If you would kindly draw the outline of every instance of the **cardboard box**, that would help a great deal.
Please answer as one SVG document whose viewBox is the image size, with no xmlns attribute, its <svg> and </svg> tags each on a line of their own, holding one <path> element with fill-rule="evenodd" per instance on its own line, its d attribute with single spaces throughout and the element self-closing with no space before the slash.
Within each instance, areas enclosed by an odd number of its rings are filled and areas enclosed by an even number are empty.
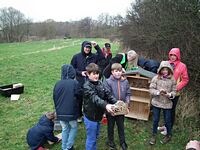
<svg viewBox="0 0 200 150">
<path fill-rule="evenodd" d="M 9 97 L 13 94 L 20 94 L 24 92 L 24 85 L 20 83 L 13 83 L 15 84 L 3 85 L 5 86 L 0 86 L 0 94 L 6 97 Z"/>
</svg>

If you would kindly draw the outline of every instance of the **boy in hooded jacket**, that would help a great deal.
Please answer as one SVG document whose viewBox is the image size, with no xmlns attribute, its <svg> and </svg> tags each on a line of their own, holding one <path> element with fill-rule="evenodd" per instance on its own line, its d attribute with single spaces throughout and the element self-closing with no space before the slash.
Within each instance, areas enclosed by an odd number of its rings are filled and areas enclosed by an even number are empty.
<svg viewBox="0 0 200 150">
<path fill-rule="evenodd" d="M 123 101 L 128 106 L 129 104 L 131 93 L 130 87 L 127 79 L 122 76 L 122 68 L 121 64 L 117 63 L 113 63 L 115 64 L 112 64 L 111 69 L 112 74 L 107 80 L 106 78 L 105 84 L 106 86 L 117 100 Z M 128 146 L 127 145 L 125 141 L 124 124 L 124 115 L 121 115 L 113 116 L 109 114 L 106 115 L 108 120 L 107 133 L 108 139 L 107 144 L 110 148 L 111 149 L 116 149 L 116 147 L 114 141 L 114 130 L 115 122 L 116 122 L 118 130 L 118 133 L 120 144 L 122 148 L 122 150 L 126 150 Z"/>
<path fill-rule="evenodd" d="M 98 61 L 104 58 L 103 54 L 100 47 L 99 46 L 95 41 L 84 41 L 82 44 L 81 48 L 81 52 L 77 54 L 75 54 L 71 60 L 71 64 L 74 68 L 76 72 L 76 78 L 79 83 L 81 88 L 83 89 L 83 85 L 87 79 L 86 70 L 86 66 L 90 64 L 91 63 L 95 63 L 96 65 Z M 83 99 L 82 94 L 80 94 L 79 99 L 79 116 L 80 116 L 79 120 L 81 123 L 82 111 L 82 107 Z M 92 53 L 92 47 L 93 45 L 97 52 L 96 53 Z"/>
<path fill-rule="evenodd" d="M 40 118 L 38 123 L 28 130 L 27 137 L 26 137 L 28 145 L 30 146 L 31 150 L 48 150 L 42 146 L 48 141 L 50 141 L 54 143 L 61 141 L 59 140 L 62 140 L 57 137 L 55 137 L 53 132 L 54 128 L 54 124 L 53 120 L 56 118 L 55 113 L 51 112 L 48 112 Z"/>
<path fill-rule="evenodd" d="M 164 144 L 170 141 L 171 139 L 171 126 L 172 122 L 171 117 L 172 99 L 175 97 L 176 93 L 176 84 L 175 80 L 173 76 L 173 69 L 168 61 L 162 61 L 158 69 L 158 74 L 152 78 L 150 85 L 150 94 L 152 95 L 152 99 L 151 103 L 153 107 L 153 125 L 152 136 L 149 143 L 152 145 L 156 143 L 156 139 L 157 129 L 160 117 L 160 111 L 163 110 L 164 121 L 167 129 L 167 133 L 161 141 L 162 144 Z"/>
<path fill-rule="evenodd" d="M 72 65 L 66 65 L 66 64 L 62 66 L 61 71 L 61 80 L 56 83 L 54 87 L 53 94 L 53 98 L 57 116 L 57 120 L 60 120 L 60 122 L 62 129 L 62 149 L 65 150 L 73 150 L 74 141 L 77 134 L 78 127 L 77 123 L 77 119 L 79 115 L 78 112 L 78 99 L 77 99 L 79 92 L 79 86 L 78 81 L 74 80 L 76 74 L 75 70 Z"/>
</svg>

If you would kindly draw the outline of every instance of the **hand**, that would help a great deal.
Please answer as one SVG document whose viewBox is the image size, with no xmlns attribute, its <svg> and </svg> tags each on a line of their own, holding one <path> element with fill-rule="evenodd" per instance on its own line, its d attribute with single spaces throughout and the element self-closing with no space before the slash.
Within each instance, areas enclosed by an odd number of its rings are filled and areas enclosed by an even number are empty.
<svg viewBox="0 0 200 150">
<path fill-rule="evenodd" d="M 168 93 L 164 90 L 162 88 L 160 91 L 160 95 L 164 95 L 163 96 Z"/>
<path fill-rule="evenodd" d="M 110 104 L 107 104 L 106 107 L 107 112 L 111 113 L 111 115 L 114 115 L 114 105 Z"/>
<path fill-rule="evenodd" d="M 91 41 L 91 44 L 95 47 L 97 44 L 95 41 Z"/>
<path fill-rule="evenodd" d="M 86 74 L 86 71 L 82 71 L 81 73 L 83 77 L 84 76 L 85 78 Z"/>
<path fill-rule="evenodd" d="M 58 143 L 63 139 L 58 138 L 57 144 Z"/>
</svg>

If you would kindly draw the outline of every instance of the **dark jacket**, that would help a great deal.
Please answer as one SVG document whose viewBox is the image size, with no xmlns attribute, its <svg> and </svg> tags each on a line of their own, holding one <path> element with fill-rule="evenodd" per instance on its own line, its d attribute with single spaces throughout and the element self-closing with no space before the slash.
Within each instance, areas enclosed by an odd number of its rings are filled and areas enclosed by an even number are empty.
<svg viewBox="0 0 200 150">
<path fill-rule="evenodd" d="M 78 99 L 77 99 L 79 91 L 78 81 L 74 80 L 76 74 L 74 69 L 72 65 L 63 65 L 62 67 L 61 80 L 56 83 L 53 92 L 53 98 L 57 116 L 57 120 L 66 121 L 76 120 L 78 117 Z"/>
<path fill-rule="evenodd" d="M 127 54 L 125 53 L 120 53 L 118 54 L 110 60 L 110 62 L 106 67 L 103 72 L 103 76 L 104 74 L 105 78 L 109 78 L 111 74 L 111 68 L 112 64 L 116 63 L 120 63 L 122 66 L 122 67 L 126 69 L 127 67 L 128 62 L 127 58 Z M 123 60 L 125 61 L 122 61 Z"/>
<path fill-rule="evenodd" d="M 113 97 L 109 90 L 103 85 L 101 81 L 94 82 L 89 80 L 84 85 L 84 89 L 83 102 L 84 102 L 83 106 L 83 110 L 84 114 L 89 120 L 94 121 L 101 121 L 103 115 L 106 109 L 107 102 L 112 104 L 116 103 L 117 100 Z"/>
<path fill-rule="evenodd" d="M 58 140 L 58 138 L 54 136 L 53 131 L 54 127 L 54 123 L 53 121 L 48 119 L 46 116 L 47 115 L 43 115 L 40 119 L 38 123 L 31 128 L 29 130 L 27 134 L 27 142 L 29 146 L 30 146 L 32 150 L 36 150 L 39 146 L 41 146 L 48 140 L 52 142 L 57 142 Z"/>
<path fill-rule="evenodd" d="M 91 45 L 91 43 L 87 41 L 85 41 L 82 43 L 81 52 L 79 53 L 74 55 L 71 61 L 71 65 L 73 66 L 76 71 L 76 78 L 82 87 L 82 85 L 83 85 L 85 81 L 85 77 L 83 76 L 82 76 L 81 72 L 86 70 L 86 66 L 90 64 L 91 63 L 96 63 L 96 65 L 98 61 L 104 58 L 103 54 L 100 47 L 97 45 L 96 44 L 95 48 L 97 51 L 97 53 L 95 54 L 90 51 L 90 52 L 87 56 L 84 52 L 84 46 L 88 44 L 89 45 Z"/>
<path fill-rule="evenodd" d="M 145 59 L 141 57 L 139 57 L 138 62 L 138 66 L 139 66 L 146 70 L 157 74 L 157 70 L 159 67 L 160 63 L 158 61 L 150 59 Z"/>
</svg>

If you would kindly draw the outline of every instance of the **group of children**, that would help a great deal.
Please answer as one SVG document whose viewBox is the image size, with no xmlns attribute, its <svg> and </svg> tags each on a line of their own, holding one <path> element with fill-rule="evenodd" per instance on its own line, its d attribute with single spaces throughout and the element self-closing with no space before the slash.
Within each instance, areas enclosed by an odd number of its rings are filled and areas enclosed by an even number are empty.
<svg viewBox="0 0 200 150">
<path fill-rule="evenodd" d="M 78 112 L 78 101 L 81 93 L 83 100 L 83 118 L 86 130 L 86 139 L 85 150 L 97 150 L 97 142 L 100 132 L 101 121 L 105 112 L 108 121 L 107 128 L 107 139 L 106 144 L 111 149 L 116 149 L 116 145 L 114 142 L 114 127 L 116 121 L 118 132 L 120 145 L 123 150 L 127 150 L 128 146 L 125 139 L 124 126 L 124 115 L 114 115 L 114 109 L 116 101 L 123 101 L 127 106 L 127 110 L 129 107 L 129 103 L 131 94 L 128 80 L 123 75 L 123 66 L 119 63 L 113 63 L 111 66 L 111 76 L 103 81 L 99 80 L 100 73 L 100 69 L 98 65 L 94 63 L 89 63 L 85 69 L 84 75 L 88 77 L 82 86 L 75 80 L 76 71 L 72 65 L 63 65 L 61 71 L 61 80 L 57 82 L 54 88 L 53 96 L 57 117 L 61 124 L 62 128 L 62 150 L 73 150 L 74 141 L 78 130 L 77 124 Z M 174 103 L 178 103 L 172 100 L 177 99 L 177 94 L 188 82 L 187 68 L 184 64 L 180 62 L 180 50 L 177 48 L 170 50 L 169 57 L 170 61 L 162 61 L 158 69 L 158 73 L 152 80 L 150 84 L 150 94 L 152 95 L 153 117 L 153 123 L 152 136 L 149 143 L 153 145 L 156 143 L 156 137 L 160 115 L 160 111 L 163 110 L 164 122 L 165 120 L 166 134 L 161 142 L 164 144 L 171 140 L 173 120 L 175 115 L 175 107 L 173 111 Z M 27 140 L 32 149 L 39 149 L 42 145 L 42 141 L 45 139 L 55 142 L 59 142 L 60 138 L 49 138 L 52 136 L 40 135 L 44 138 L 36 141 L 33 148 L 33 142 L 31 143 L 30 133 L 33 129 L 31 128 L 28 133 Z M 39 128 L 36 124 L 33 128 Z M 92 46 L 87 43 L 85 46 Z M 54 131 L 51 129 L 52 135 Z"/>
</svg>

